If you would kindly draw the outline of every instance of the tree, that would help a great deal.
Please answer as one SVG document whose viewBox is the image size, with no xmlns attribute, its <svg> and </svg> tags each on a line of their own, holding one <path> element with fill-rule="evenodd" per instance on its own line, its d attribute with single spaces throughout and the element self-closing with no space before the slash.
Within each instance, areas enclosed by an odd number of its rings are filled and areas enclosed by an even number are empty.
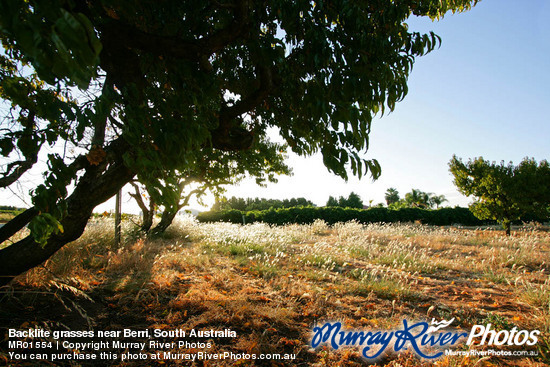
<svg viewBox="0 0 550 367">
<path fill-rule="evenodd" d="M 142 186 L 137 182 L 130 182 L 135 191 L 129 194 L 136 202 L 140 208 L 142 213 L 142 222 L 140 227 L 142 231 L 147 233 L 151 229 L 157 209 L 157 206 L 152 198 L 150 193 L 146 194 L 147 188 Z M 148 205 L 146 202 L 148 198 Z"/>
<path fill-rule="evenodd" d="M 416 207 L 425 209 L 430 207 L 430 198 L 431 194 L 422 191 L 417 189 L 412 189 L 411 192 L 405 195 L 405 201 L 409 207 Z"/>
<path fill-rule="evenodd" d="M 218 211 L 231 209 L 235 209 L 243 211 L 262 210 L 267 210 L 271 208 L 286 208 L 302 206 L 314 206 L 313 202 L 302 197 L 298 198 L 284 199 L 284 200 L 260 198 L 248 198 L 246 199 L 233 197 L 230 199 L 216 202 L 211 209 L 211 211 Z"/>
<path fill-rule="evenodd" d="M 347 200 L 344 196 L 340 196 L 338 199 L 338 205 L 339 207 L 343 207 L 344 208 L 348 206 L 347 204 Z"/>
<path fill-rule="evenodd" d="M 338 201 L 335 197 L 331 196 L 330 195 L 327 201 L 326 206 L 327 207 L 337 207 L 338 205 Z"/>
<path fill-rule="evenodd" d="M 394 188 L 388 188 L 385 194 L 385 200 L 387 205 L 389 206 L 394 203 L 397 203 L 400 199 L 398 191 Z"/>
<path fill-rule="evenodd" d="M 470 206 L 472 213 L 480 219 L 493 219 L 501 223 L 508 236 L 511 232 L 511 222 L 520 218 L 522 214 L 531 213 L 547 219 L 550 204 L 550 165 L 545 159 L 538 163 L 533 159 L 525 158 L 518 166 L 514 166 L 512 162 L 506 164 L 502 161 L 499 165 L 494 162 L 485 161 L 482 157 L 476 158 L 465 163 L 454 155 L 449 164 L 450 170 L 454 177 L 454 183 L 460 192 L 467 196 L 473 196 L 475 200 Z"/>
<path fill-rule="evenodd" d="M 208 153 L 206 148 L 202 150 L 200 159 L 196 161 L 191 169 L 185 171 L 177 170 L 170 172 L 165 172 L 162 178 L 146 182 L 147 190 L 152 201 L 164 203 L 160 222 L 151 230 L 155 234 L 163 233 L 173 221 L 179 210 L 188 205 L 191 198 L 195 195 L 199 200 L 208 191 L 213 193 L 218 198 L 224 191 L 224 186 L 236 183 L 248 176 L 255 177 L 257 185 L 263 186 L 266 181 L 277 182 L 276 175 L 291 174 L 290 168 L 284 162 L 285 156 L 281 154 L 283 146 L 264 141 L 257 145 L 257 149 L 249 149 L 239 153 L 214 150 Z M 247 205 L 244 200 L 234 198 L 243 204 L 241 210 L 246 210 Z"/>
<path fill-rule="evenodd" d="M 346 201 L 346 207 L 363 209 L 363 202 L 359 195 L 353 192 L 351 192 Z"/>
<path fill-rule="evenodd" d="M 348 207 L 351 208 L 363 208 L 363 202 L 359 195 L 353 192 L 351 192 L 348 197 L 341 196 L 337 199 L 331 196 L 329 198 L 327 202 L 326 206 L 336 206 L 344 208 Z"/>
<path fill-rule="evenodd" d="M 193 172 L 195 163 L 213 152 L 242 152 L 260 149 L 269 128 L 276 127 L 293 152 L 305 156 L 319 151 L 328 170 L 346 179 L 350 173 L 359 177 L 369 172 L 376 178 L 381 171 L 377 161 L 364 159 L 373 115 L 392 109 L 407 94 L 407 80 L 415 58 L 435 49 L 439 43 L 437 35 L 409 32 L 405 21 L 412 15 L 440 18 L 448 11 L 464 11 L 479 0 L 422 0 L 411 2 L 358 2 L 270 1 L 262 4 L 239 0 L 195 2 L 140 0 L 71 1 L 67 0 L 0 1 L 0 39 L 5 50 L 0 56 L 0 95 L 11 109 L 1 123 L 0 152 L 5 159 L 0 177 L 2 188 L 14 183 L 37 162 L 39 153 L 49 144 L 73 149 L 49 155 L 44 181 L 32 191 L 33 206 L 0 232 L 1 241 L 30 221 L 32 235 L 0 250 L 0 277 L 4 282 L 47 259 L 60 248 L 81 235 L 94 207 L 108 199 L 137 176 L 142 183 L 165 179 L 164 172 Z"/>
<path fill-rule="evenodd" d="M 448 201 L 444 195 L 434 195 L 430 196 L 428 201 L 430 208 L 433 208 L 434 206 L 438 209 L 441 204 Z"/>
</svg>

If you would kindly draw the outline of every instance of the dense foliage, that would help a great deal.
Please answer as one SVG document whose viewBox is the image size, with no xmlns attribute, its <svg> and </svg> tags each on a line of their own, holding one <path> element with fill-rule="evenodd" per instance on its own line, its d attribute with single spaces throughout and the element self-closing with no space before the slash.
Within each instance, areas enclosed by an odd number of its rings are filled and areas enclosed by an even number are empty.
<svg viewBox="0 0 550 367">
<path fill-rule="evenodd" d="M 545 159 L 538 163 L 533 159 L 526 158 L 516 166 L 511 162 L 506 165 L 503 161 L 499 164 L 484 160 L 481 156 L 465 163 L 454 155 L 449 164 L 450 170 L 454 177 L 454 182 L 460 192 L 468 196 L 473 196 L 475 200 L 470 209 L 479 219 L 494 219 L 501 223 L 509 235 L 511 222 L 518 219 L 523 215 L 530 213 L 541 218 L 548 218 L 550 214 L 550 165 Z"/>
<path fill-rule="evenodd" d="M 388 188 L 386 192 L 384 197 L 386 202 L 387 206 L 390 206 L 392 204 L 399 202 L 400 198 L 398 190 L 394 188 Z"/>
<path fill-rule="evenodd" d="M 400 200 L 397 190 L 391 188 L 386 191 L 385 199 L 388 204 L 388 207 L 393 209 L 406 208 L 418 208 L 429 209 L 438 208 L 442 203 L 447 201 L 444 195 L 436 195 L 432 193 L 427 193 L 417 189 L 412 189 L 411 192 L 405 194 L 404 198 Z"/>
<path fill-rule="evenodd" d="M 352 208 L 356 208 L 363 209 L 363 202 L 359 195 L 351 191 L 347 198 L 341 195 L 338 199 L 330 195 L 325 206 L 329 207 L 333 207 Z"/>
<path fill-rule="evenodd" d="M 443 208 L 435 210 L 430 210 L 418 208 L 403 208 L 396 210 L 378 207 L 366 209 L 345 208 L 337 207 L 300 207 L 296 208 L 273 209 L 262 211 L 253 211 L 245 212 L 237 210 L 230 210 L 217 212 L 213 211 L 200 213 L 197 218 L 202 222 L 214 222 L 221 221 L 235 223 L 245 223 L 262 222 L 279 225 L 294 223 L 305 224 L 313 222 L 317 219 L 321 219 L 330 224 L 355 220 L 361 223 L 373 223 L 418 222 L 433 225 L 452 225 L 457 224 L 474 226 L 493 223 L 490 221 L 477 219 L 467 208 L 456 207 L 452 208 Z"/>
<path fill-rule="evenodd" d="M 240 198 L 233 196 L 230 198 L 218 198 L 210 210 L 215 211 L 219 211 L 235 209 L 242 211 L 265 210 L 272 208 L 276 209 L 281 208 L 287 208 L 301 206 L 315 206 L 312 202 L 302 197 L 298 198 L 282 199 L 284 200 L 277 199 L 255 198 Z"/>
<path fill-rule="evenodd" d="M 0 233 L 1 241 L 29 222 L 33 235 L 0 250 L 0 276 L 3 282 L 48 258 L 63 245 L 81 235 L 94 207 L 113 196 L 121 187 L 135 178 L 158 192 L 167 205 L 177 207 L 174 190 L 165 190 L 174 175 L 208 177 L 215 162 L 256 170 L 263 181 L 278 173 L 277 165 L 286 147 L 268 141 L 268 129 L 275 128 L 293 151 L 305 156 L 319 151 L 328 170 L 346 179 L 349 172 L 360 177 L 369 172 L 376 178 L 381 172 L 377 161 L 365 158 L 372 116 L 390 109 L 407 94 L 407 80 L 416 57 L 426 54 L 440 45 L 437 35 L 409 32 L 406 20 L 412 15 L 440 18 L 448 11 L 467 11 L 477 0 L 353 1 L 269 1 L 262 3 L 237 0 L 195 2 L 144 0 L 6 0 L 0 2 L 0 38 L 4 51 L 0 57 L 0 97 L 11 107 L 1 124 L 0 153 L 3 158 L 0 186 L 6 187 L 14 183 L 37 162 L 40 152 L 55 144 L 63 148 L 49 155 L 44 182 L 33 190 L 33 207 Z"/>
</svg>

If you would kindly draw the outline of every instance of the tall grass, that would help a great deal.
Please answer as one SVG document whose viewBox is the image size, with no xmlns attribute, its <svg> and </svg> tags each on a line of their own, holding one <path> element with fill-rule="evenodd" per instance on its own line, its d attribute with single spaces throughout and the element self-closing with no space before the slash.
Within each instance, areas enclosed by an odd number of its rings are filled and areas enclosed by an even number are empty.
<svg viewBox="0 0 550 367">
<path fill-rule="evenodd" d="M 114 225 L 110 219 L 96 219 L 90 222 L 82 237 L 64 248 L 42 266 L 16 279 L 21 286 L 53 289 L 66 286 L 91 297 L 106 297 L 109 307 L 141 313 L 150 325 L 180 327 L 229 325 L 243 332 L 234 350 L 281 348 L 275 335 L 281 330 L 300 341 L 292 346 L 307 344 L 311 324 L 318 319 L 341 319 L 352 326 L 395 327 L 405 318 L 455 317 L 464 328 L 491 315 L 524 328 L 540 327 L 542 340 L 548 342 L 550 333 L 550 233 L 528 227 L 507 238 L 493 229 L 468 229 L 453 227 L 433 227 L 411 224 L 361 224 L 356 222 L 340 223 L 330 226 L 319 220 L 309 225 L 271 226 L 259 223 L 244 225 L 224 223 L 198 224 L 191 216 L 175 222 L 163 237 L 143 238 L 128 221 L 123 226 L 123 242 L 116 247 L 113 236 Z M 330 353 L 325 357 L 308 355 L 305 359 L 316 363 L 324 358 L 332 364 L 342 360 L 344 352 Z M 446 359 L 442 365 L 465 362 Z M 515 307 L 522 311 L 509 312 Z"/>
</svg>

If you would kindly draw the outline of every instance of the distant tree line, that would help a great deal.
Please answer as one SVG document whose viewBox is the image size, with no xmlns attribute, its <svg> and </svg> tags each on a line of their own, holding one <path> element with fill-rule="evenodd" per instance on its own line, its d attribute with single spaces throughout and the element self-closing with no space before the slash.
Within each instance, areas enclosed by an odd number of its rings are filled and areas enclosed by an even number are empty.
<svg viewBox="0 0 550 367">
<path fill-rule="evenodd" d="M 312 209 L 313 203 L 303 198 L 279 200 L 233 198 L 217 201 L 212 210 L 199 216 L 199 221 L 229 221 L 238 223 L 244 219 L 247 223 L 261 221 L 274 224 L 293 223 L 310 223 L 316 219 L 322 219 L 330 223 L 349 220 L 357 220 L 364 223 L 373 222 L 419 221 L 428 224 L 445 225 L 457 223 L 468 225 L 488 224 L 495 221 L 502 224 L 508 236 L 511 232 L 511 223 L 530 221 L 544 222 L 550 218 L 550 164 L 545 160 L 538 163 L 533 158 L 526 158 L 518 165 L 490 162 L 480 157 L 465 163 L 454 155 L 449 165 L 454 181 L 460 192 L 475 199 L 468 210 L 464 208 L 439 208 L 447 200 L 444 196 L 413 189 L 401 198 L 396 188 L 389 187 L 384 196 L 387 207 L 382 204 L 372 205 L 372 199 L 366 207 L 360 196 L 352 191 L 347 197 L 329 197 L 325 207 Z"/>
<path fill-rule="evenodd" d="M 281 200 L 277 199 L 255 198 L 238 198 L 234 196 L 228 199 L 224 198 L 218 198 L 212 208 L 211 211 L 238 210 L 242 211 L 267 210 L 271 208 L 277 209 L 282 208 L 314 206 L 313 202 L 302 197 L 298 198 L 285 199 Z"/>
<path fill-rule="evenodd" d="M 326 207 L 332 207 L 351 208 L 355 208 L 362 209 L 364 205 L 362 200 L 358 194 L 351 192 L 347 198 L 341 196 L 337 199 L 330 195 L 326 204 Z"/>
<path fill-rule="evenodd" d="M 444 195 L 436 195 L 432 193 L 427 193 L 417 189 L 412 189 L 411 192 L 405 194 L 405 198 L 400 198 L 398 191 L 394 188 L 389 188 L 385 194 L 385 200 L 388 207 L 392 209 L 407 208 L 438 209 L 441 204 L 448 201 Z"/>
<path fill-rule="evenodd" d="M 385 198 L 386 204 L 389 209 L 412 208 L 429 209 L 438 209 L 442 203 L 446 202 L 447 200 L 444 195 L 436 195 L 432 193 L 427 193 L 417 189 L 413 189 L 402 198 L 399 196 L 399 192 L 394 188 L 389 188 L 385 194 Z M 337 199 L 330 195 L 325 207 L 357 208 L 360 209 L 365 208 L 364 204 L 360 196 L 353 192 L 346 198 L 341 196 Z M 382 203 L 374 205 L 374 207 L 383 207 Z M 367 207 L 373 207 L 372 200 Z"/>
<path fill-rule="evenodd" d="M 0 205 L 0 211 L 6 212 L 9 211 L 9 212 L 14 211 L 24 211 L 25 209 L 26 208 L 21 208 L 13 206 Z"/>
<path fill-rule="evenodd" d="M 297 207 L 316 206 L 313 202 L 302 197 L 298 198 L 285 199 L 247 198 L 240 198 L 233 196 L 230 198 L 218 198 L 210 210 L 215 212 L 219 211 L 236 210 L 247 212 L 247 211 L 262 210 Z M 436 195 L 432 193 L 428 193 L 413 188 L 411 192 L 406 194 L 404 198 L 400 198 L 398 191 L 394 188 L 389 188 L 386 192 L 385 197 L 386 203 L 389 209 L 411 208 L 430 209 L 439 208 L 442 203 L 448 200 L 442 195 Z M 329 196 L 325 206 L 330 207 L 361 209 L 372 207 L 372 199 L 366 207 L 361 197 L 356 192 L 351 192 L 347 197 L 343 196 Z M 385 206 L 381 203 L 373 206 L 376 207 L 381 207 Z"/>
</svg>

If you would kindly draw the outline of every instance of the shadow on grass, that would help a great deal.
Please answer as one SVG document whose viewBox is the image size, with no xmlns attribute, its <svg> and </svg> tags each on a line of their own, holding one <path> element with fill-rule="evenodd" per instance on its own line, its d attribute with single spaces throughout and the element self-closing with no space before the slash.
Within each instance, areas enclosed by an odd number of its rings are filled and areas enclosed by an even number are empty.
<svg viewBox="0 0 550 367">
<path fill-rule="evenodd" d="M 271 309 L 262 297 L 251 299 L 220 297 L 225 291 L 210 283 L 210 275 L 187 276 L 196 271 L 181 253 L 192 245 L 185 234 L 171 229 L 163 235 L 147 238 L 134 231 L 126 231 L 122 245 L 115 246 L 110 232 L 91 223 L 84 237 L 62 249 L 43 265 L 17 278 L 9 286 L 0 289 L 0 335 L 4 335 L 0 343 L 0 365 L 19 366 L 150 366 L 190 364 L 180 358 L 157 362 L 150 359 L 129 361 L 109 360 L 82 361 L 78 360 L 52 361 L 51 357 L 37 361 L 29 360 L 30 350 L 14 350 L 8 343 L 19 338 L 8 338 L 8 329 L 26 330 L 31 329 L 78 331 L 91 331 L 118 330 L 148 331 L 152 337 L 155 330 L 172 331 L 178 329 L 203 331 L 231 329 L 239 337 L 175 338 L 171 336 L 152 338 L 157 341 L 177 344 L 169 349 L 148 345 L 150 339 L 129 337 L 110 339 L 128 342 L 146 342 L 146 349 L 110 349 L 115 353 L 163 353 L 230 352 L 236 355 L 247 353 L 294 353 L 303 346 L 300 333 L 286 310 Z M 61 347 L 59 351 L 33 349 L 31 353 L 68 353 L 72 351 Z M 243 360 L 244 365 L 273 366 L 270 360 L 252 362 Z M 82 342 L 101 341 L 105 338 L 66 338 L 65 340 Z M 10 359 L 10 352 L 21 352 L 28 359 Z M 39 337 L 31 341 L 57 342 L 53 337 Z M 190 284 L 198 280 L 204 280 L 199 287 L 190 292 Z M 233 365 L 237 360 L 226 360 L 213 365 Z M 208 342 L 212 344 L 212 349 L 201 346 Z M 274 365 L 296 365 L 282 362 Z M 110 350 L 95 351 L 97 359 L 100 352 Z"/>
</svg>

